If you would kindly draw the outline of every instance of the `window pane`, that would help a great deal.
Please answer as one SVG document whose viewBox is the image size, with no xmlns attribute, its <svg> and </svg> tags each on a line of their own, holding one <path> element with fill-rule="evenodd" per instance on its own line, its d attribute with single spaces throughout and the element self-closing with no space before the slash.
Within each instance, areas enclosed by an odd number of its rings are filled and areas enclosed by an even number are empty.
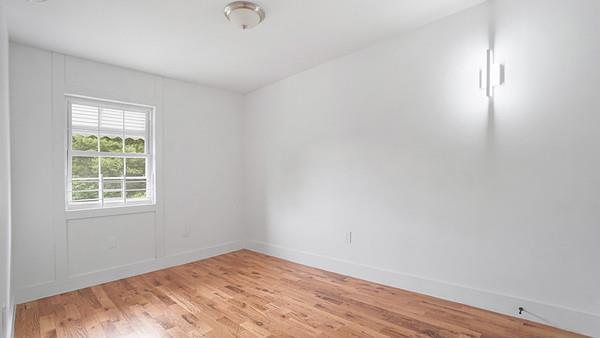
<svg viewBox="0 0 600 338">
<path fill-rule="evenodd" d="M 99 179 L 82 180 L 78 179 L 74 179 L 72 182 L 72 190 L 74 191 L 89 190 L 98 190 L 99 185 L 98 180 Z"/>
<path fill-rule="evenodd" d="M 74 133 L 72 139 L 72 149 L 82 151 L 98 151 L 98 139 L 96 135 L 93 135 L 81 133 Z"/>
<path fill-rule="evenodd" d="M 123 151 L 123 141 L 122 137 L 118 136 L 109 136 L 103 135 L 100 139 L 100 151 L 105 152 L 122 153 Z"/>
<path fill-rule="evenodd" d="M 105 191 L 104 194 L 104 198 L 106 202 L 107 199 L 109 203 L 111 199 L 112 200 L 122 200 L 122 191 Z"/>
<path fill-rule="evenodd" d="M 104 179 L 117 178 L 123 177 L 124 167 L 124 159 L 122 158 L 107 157 L 102 159 L 102 174 Z"/>
<path fill-rule="evenodd" d="M 94 201 L 98 201 L 98 194 L 99 180 L 98 178 L 90 179 L 82 179 L 74 178 L 72 181 L 72 200 L 75 202 Z"/>
<path fill-rule="evenodd" d="M 75 202 L 83 202 L 98 201 L 98 195 L 99 195 L 98 191 L 91 191 L 75 192 L 75 190 L 72 194 L 72 200 Z"/>
<path fill-rule="evenodd" d="M 128 179 L 126 182 L 126 195 L 127 199 L 146 199 L 146 179 Z"/>
<path fill-rule="evenodd" d="M 146 159 L 144 158 L 128 158 L 126 159 L 127 163 L 127 171 L 126 176 L 129 177 L 145 177 L 146 173 Z"/>
<path fill-rule="evenodd" d="M 122 190 L 122 183 L 123 181 L 119 179 L 120 180 L 105 180 L 103 181 L 104 185 L 103 187 L 104 191 L 117 190 Z"/>
<path fill-rule="evenodd" d="M 106 202 L 122 201 L 123 196 L 122 193 L 123 184 L 123 180 L 119 179 L 120 180 L 108 180 L 104 179 L 103 182 L 103 190 L 104 198 Z"/>
<path fill-rule="evenodd" d="M 98 157 L 72 157 L 72 178 L 90 178 L 97 179 L 99 175 L 98 170 Z"/>
<path fill-rule="evenodd" d="M 125 152 L 128 153 L 145 153 L 145 140 L 142 138 L 127 137 L 125 140 Z"/>
<path fill-rule="evenodd" d="M 128 200 L 135 199 L 146 199 L 146 192 L 145 190 L 143 191 L 127 191 L 126 193 L 126 197 Z"/>
<path fill-rule="evenodd" d="M 146 188 L 146 180 L 130 180 L 128 179 L 126 183 L 126 188 L 128 191 L 131 190 L 145 190 Z"/>
</svg>

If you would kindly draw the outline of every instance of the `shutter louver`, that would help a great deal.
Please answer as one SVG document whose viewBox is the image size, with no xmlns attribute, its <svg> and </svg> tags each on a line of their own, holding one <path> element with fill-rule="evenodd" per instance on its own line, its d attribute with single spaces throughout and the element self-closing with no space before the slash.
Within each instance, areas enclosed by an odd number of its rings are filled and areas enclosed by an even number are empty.
<svg viewBox="0 0 600 338">
<path fill-rule="evenodd" d="M 100 128 L 102 134 L 119 135 L 123 135 L 124 123 L 124 114 L 122 110 L 119 110 L 103 108 L 101 109 Z"/>
<path fill-rule="evenodd" d="M 92 131 L 97 131 L 98 127 L 98 121 L 99 111 L 98 107 L 84 105 L 78 104 L 74 104 L 71 106 L 72 126 L 74 129 Z"/>
<path fill-rule="evenodd" d="M 125 123 L 124 121 L 125 134 L 128 136 L 144 136 L 146 132 L 146 113 L 139 112 L 125 111 Z"/>
</svg>

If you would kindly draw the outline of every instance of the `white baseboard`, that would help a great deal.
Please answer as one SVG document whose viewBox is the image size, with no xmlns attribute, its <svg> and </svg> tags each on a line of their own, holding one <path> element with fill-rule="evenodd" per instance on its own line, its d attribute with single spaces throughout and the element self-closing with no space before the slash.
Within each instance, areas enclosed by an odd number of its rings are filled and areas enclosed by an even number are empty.
<svg viewBox="0 0 600 338">
<path fill-rule="evenodd" d="M 167 256 L 115 268 L 77 276 L 73 276 L 62 282 L 55 281 L 15 290 L 15 304 L 19 304 L 38 299 L 104 283 L 154 271 L 212 257 L 242 249 L 243 245 L 243 241 L 235 241 L 213 246 Z"/>
<path fill-rule="evenodd" d="M 593 314 L 554 305 L 544 304 L 539 302 L 453 284 L 405 274 L 395 271 L 371 266 L 363 265 L 340 259 L 286 248 L 258 241 L 248 240 L 244 245 L 247 249 L 306 265 L 337 273 L 436 297 L 536 322 L 600 338 L 600 315 Z M 517 310 L 520 305 L 528 311 L 520 316 Z"/>
<path fill-rule="evenodd" d="M 340 259 L 282 247 L 258 241 L 235 241 L 151 260 L 89 274 L 72 277 L 63 282 L 51 282 L 16 290 L 12 310 L 13 315 L 9 325 L 14 322 L 14 305 L 70 291 L 174 266 L 212 257 L 245 248 L 302 264 L 382 284 L 465 304 L 476 307 L 545 324 L 600 338 L 600 316 L 598 315 L 558 306 L 501 294 L 489 291 L 475 289 L 450 283 L 403 274 L 399 272 L 371 266 L 363 265 Z M 516 308 L 523 306 L 528 312 L 518 317 Z"/>
<path fill-rule="evenodd" d="M 16 308 L 15 305 L 14 300 L 11 296 L 7 304 L 4 304 L 5 308 L 1 309 L 3 310 L 1 314 L 2 318 L 0 318 L 2 322 L 0 325 L 0 337 L 5 338 L 14 337 L 14 329 L 13 331 L 15 320 L 15 312 Z"/>
</svg>

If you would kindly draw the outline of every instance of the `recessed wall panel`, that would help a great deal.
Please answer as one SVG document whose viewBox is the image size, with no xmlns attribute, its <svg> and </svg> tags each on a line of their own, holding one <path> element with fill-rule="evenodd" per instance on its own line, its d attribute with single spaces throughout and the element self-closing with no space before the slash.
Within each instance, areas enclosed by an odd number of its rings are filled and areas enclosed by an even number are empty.
<svg viewBox="0 0 600 338">
<path fill-rule="evenodd" d="M 71 277 L 124 266 L 148 260 L 155 258 L 155 212 L 123 215 L 70 220 L 67 222 L 68 240 L 69 273 Z"/>
</svg>

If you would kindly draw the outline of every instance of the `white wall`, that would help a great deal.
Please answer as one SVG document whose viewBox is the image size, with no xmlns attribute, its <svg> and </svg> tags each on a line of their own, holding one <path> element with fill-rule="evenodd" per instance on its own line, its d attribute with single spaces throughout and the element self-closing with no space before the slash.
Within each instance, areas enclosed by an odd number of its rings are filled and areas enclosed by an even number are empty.
<svg viewBox="0 0 600 338">
<path fill-rule="evenodd" d="M 10 278 L 11 274 L 11 250 L 10 246 L 11 242 L 10 187 L 10 147 L 9 124 L 9 102 L 8 49 L 8 37 L 6 23 L 4 15 L 4 1 L 0 0 L 0 337 L 8 336 L 11 328 L 13 310 L 12 303 Z"/>
<path fill-rule="evenodd" d="M 19 302 L 189 261 L 241 248 L 241 141 L 240 136 L 243 99 L 241 95 L 162 78 L 152 75 L 89 61 L 12 43 L 10 50 L 13 220 L 14 228 L 14 282 L 16 297 Z M 156 107 L 157 183 L 157 205 L 113 210 L 65 212 L 64 199 L 66 123 L 65 93 L 151 105 Z M 117 248 L 109 248 L 110 237 L 116 237 Z"/>
<path fill-rule="evenodd" d="M 165 223 L 171 226 L 165 237 L 167 255 L 180 254 L 197 248 L 242 238 L 243 222 L 241 218 L 242 187 L 241 122 L 243 103 L 241 96 L 222 91 L 206 89 L 202 91 L 185 83 L 173 80 L 164 80 L 164 108 L 167 113 L 177 112 L 165 121 L 165 140 L 163 148 L 164 163 L 173 164 L 164 174 L 164 184 L 169 188 L 164 192 L 165 210 Z M 188 238 L 181 236 L 187 231 L 191 234 Z"/>
<path fill-rule="evenodd" d="M 233 94 L 11 43 L 11 112 L 14 284 L 19 302 L 237 249 L 245 237 L 247 247 L 336 271 L 513 315 L 521 304 L 529 311 L 524 317 L 596 336 L 600 335 L 600 246 L 596 245 L 600 234 L 600 175 L 597 86 L 600 79 L 600 43 L 595 15 L 600 12 L 600 3 L 594 0 L 495 0 L 419 30 L 332 61 L 242 97 Z M 65 214 L 63 205 L 65 133 L 64 92 L 153 105 L 157 107 L 158 204 L 155 208 L 143 207 L 115 216 L 102 211 Z M 508 83 L 497 91 L 492 110 L 478 87 L 478 71 L 488 46 L 494 43 L 498 59 L 506 64 Z M 117 236 L 117 248 L 109 250 L 106 241 Z M 352 244 L 345 243 L 348 231 L 352 232 Z M 6 152 L 6 139 L 0 150 Z"/>
<path fill-rule="evenodd" d="M 600 156 L 598 84 L 600 80 L 600 39 L 597 22 L 600 3 L 594 0 L 505 0 L 490 2 L 405 35 L 337 59 L 247 95 L 245 111 L 246 218 L 248 247 L 305 263 L 514 315 L 521 304 L 530 312 L 526 318 L 600 336 L 600 245 Z M 496 91 L 495 111 L 488 111 L 488 102 L 478 87 L 478 71 L 489 45 L 494 42 L 498 60 L 506 64 L 506 85 Z M 352 244 L 344 242 L 348 231 L 352 231 Z"/>
</svg>

